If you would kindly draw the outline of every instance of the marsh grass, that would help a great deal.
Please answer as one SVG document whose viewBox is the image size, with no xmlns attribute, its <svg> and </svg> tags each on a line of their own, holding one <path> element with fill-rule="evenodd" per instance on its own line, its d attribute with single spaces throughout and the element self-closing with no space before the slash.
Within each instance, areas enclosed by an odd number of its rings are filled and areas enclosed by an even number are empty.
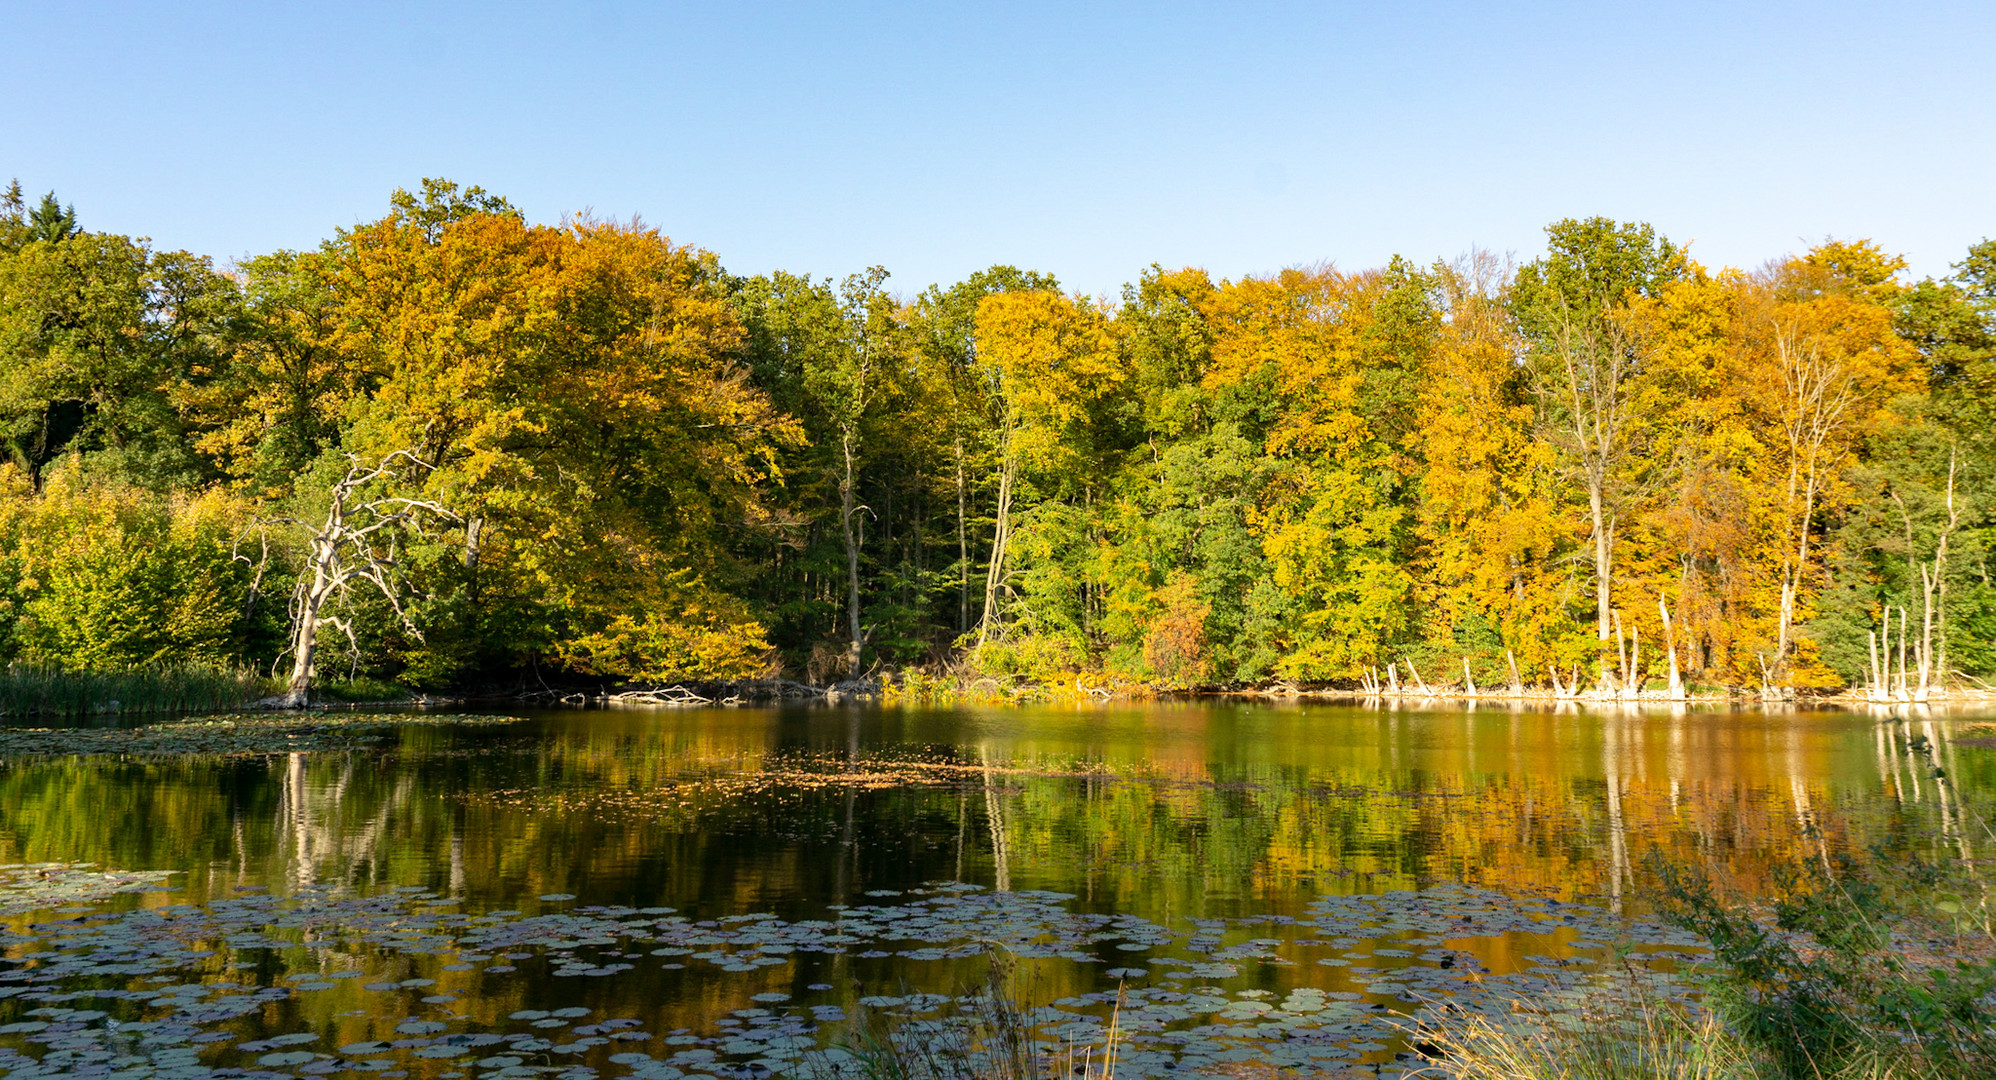
<svg viewBox="0 0 1996 1080">
<path fill-rule="evenodd" d="M 237 708 L 272 691 L 271 681 L 250 673 L 200 666 L 174 666 L 119 672 L 72 672 L 44 666 L 14 664 L 0 670 L 0 717 L 70 718 L 115 714 L 184 714 Z"/>
<path fill-rule="evenodd" d="M 391 681 L 365 676 L 358 676 L 350 679 L 315 681 L 312 692 L 315 703 L 366 704 L 400 703 L 413 700 L 413 695 L 405 688 Z"/>
<path fill-rule="evenodd" d="M 1431 1080 L 1782 1080 L 1789 1075 L 1775 1059 L 1731 1029 L 1719 1014 L 1654 1004 L 1615 1016 L 1591 1016 L 1581 1025 L 1558 1024 L 1536 1018 L 1496 1020 L 1478 1017 L 1424 1027 L 1420 1037 L 1432 1063 L 1413 1075 Z M 1933 1063 L 1886 1045 L 1874 1045 L 1806 1073 L 1815 1080 L 1948 1080 L 1988 1074 L 1934 1069 Z"/>
<path fill-rule="evenodd" d="M 1719 1015 L 1647 993 L 1633 975 L 1626 984 L 1603 996 L 1606 1005 L 1582 1012 L 1521 1012 L 1502 1017 L 1446 1012 L 1424 1019 L 1411 1042 L 1432 1063 L 1415 1075 L 1447 1080 L 1768 1080 L 1756 1051 L 1729 1028 Z"/>
</svg>

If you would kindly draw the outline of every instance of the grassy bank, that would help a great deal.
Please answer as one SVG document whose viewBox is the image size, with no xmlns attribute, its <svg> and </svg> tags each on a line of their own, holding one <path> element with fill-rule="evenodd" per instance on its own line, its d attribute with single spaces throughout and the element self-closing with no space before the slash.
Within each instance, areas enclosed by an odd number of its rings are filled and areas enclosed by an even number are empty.
<svg viewBox="0 0 1996 1080">
<path fill-rule="evenodd" d="M 274 691 L 272 681 L 250 673 L 198 666 L 179 666 L 118 672 L 70 672 L 48 667 L 14 664 L 0 670 L 0 717 L 69 718 L 109 714 L 172 714 L 234 709 Z"/>
</svg>

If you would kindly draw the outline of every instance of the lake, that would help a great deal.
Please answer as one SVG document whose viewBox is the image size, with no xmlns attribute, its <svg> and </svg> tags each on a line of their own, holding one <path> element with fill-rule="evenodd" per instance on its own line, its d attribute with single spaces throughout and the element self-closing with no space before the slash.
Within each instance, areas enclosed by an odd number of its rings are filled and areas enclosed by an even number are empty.
<svg viewBox="0 0 1996 1080">
<path fill-rule="evenodd" d="M 1053 708 L 576 710 L 527 713 L 517 725 L 399 728 L 380 749 L 242 757 L 0 759 L 0 864 L 97 864 L 10 870 L 0 894 L 9 962 L 0 966 L 0 1068 L 16 1075 L 204 1076 L 219 1068 L 291 1075 L 745 1078 L 837 1070 L 836 1043 L 863 1009 L 919 1032 L 981 986 L 996 954 L 1045 1039 L 1090 1046 L 1116 1024 L 1122 1075 L 1197 1074 L 1247 1062 L 1374 1073 L 1406 1066 L 1403 1016 L 1438 998 L 1501 1010 L 1514 1000 L 1577 1001 L 1613 954 L 1668 976 L 1696 943 L 1644 919 L 1650 853 L 1706 860 L 1743 894 L 1765 894 L 1776 866 L 1889 844 L 1934 858 L 1984 855 L 1996 763 L 1965 714 L 1413 707 L 1197 702 Z"/>
</svg>

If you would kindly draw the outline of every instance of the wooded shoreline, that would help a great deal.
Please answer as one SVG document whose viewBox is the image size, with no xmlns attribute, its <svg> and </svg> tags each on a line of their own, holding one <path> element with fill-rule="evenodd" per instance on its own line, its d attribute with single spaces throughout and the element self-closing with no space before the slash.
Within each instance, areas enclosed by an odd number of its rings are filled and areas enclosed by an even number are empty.
<svg viewBox="0 0 1996 1080">
<path fill-rule="evenodd" d="M 1326 264 L 1227 281 L 1196 267 L 1144 269 L 1118 298 L 1071 295 L 1049 274 L 1004 265 L 900 295 L 879 266 L 838 279 L 783 272 L 746 276 L 646 225 L 574 217 L 538 224 L 483 189 L 433 179 L 315 247 L 227 263 L 97 231 L 51 194 L 32 206 L 16 185 L 0 197 L 0 664 L 23 665 L 19 697 L 71 712 L 136 695 L 174 709 L 254 680 L 272 705 L 304 706 L 341 680 L 430 695 L 532 675 L 550 685 L 766 683 L 817 696 L 1111 696 L 1232 687 L 1355 687 L 1362 698 L 1502 697 L 1608 701 L 1737 696 L 1921 701 L 1996 678 L 1996 241 L 1973 245 L 1948 277 L 1908 281 L 1903 260 L 1868 240 L 1830 240 L 1752 270 L 1704 267 L 1647 224 L 1589 217 L 1551 223 L 1544 251 L 1522 265 L 1488 252 L 1350 271 Z M 178 670 L 209 689 L 191 696 L 141 673 Z"/>
</svg>

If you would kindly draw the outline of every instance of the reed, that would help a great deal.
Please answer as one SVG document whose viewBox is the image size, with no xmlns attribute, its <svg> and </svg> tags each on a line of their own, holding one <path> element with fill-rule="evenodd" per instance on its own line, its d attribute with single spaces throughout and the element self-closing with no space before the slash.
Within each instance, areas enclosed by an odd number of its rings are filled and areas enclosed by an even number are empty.
<svg viewBox="0 0 1996 1080">
<path fill-rule="evenodd" d="M 1683 1006 L 1639 996 L 1617 1011 L 1578 1018 L 1526 1015 L 1496 1019 L 1478 1016 L 1427 1022 L 1414 1041 L 1432 1063 L 1418 1074 L 1436 1080 L 1774 1080 L 1758 1054 L 1713 1013 L 1695 1013 Z"/>
<path fill-rule="evenodd" d="M 1620 1013 L 1589 1016 L 1579 1025 L 1556 1024 L 1537 1018 L 1471 1018 L 1425 1025 L 1418 1040 L 1431 1062 L 1411 1075 L 1426 1080 L 1784 1080 L 1790 1073 L 1715 1015 L 1652 1002 Z M 1940 1066 L 1892 1044 L 1888 1036 L 1835 1062 L 1825 1061 L 1803 1074 L 1815 1080 L 1960 1080 L 1987 1074 Z"/>
<path fill-rule="evenodd" d="M 170 666 L 118 672 L 76 672 L 35 665 L 14 664 L 0 670 L 0 717 L 70 718 L 116 714 L 175 714 L 234 709 L 273 691 L 271 681 L 250 673 L 201 666 Z"/>
</svg>

